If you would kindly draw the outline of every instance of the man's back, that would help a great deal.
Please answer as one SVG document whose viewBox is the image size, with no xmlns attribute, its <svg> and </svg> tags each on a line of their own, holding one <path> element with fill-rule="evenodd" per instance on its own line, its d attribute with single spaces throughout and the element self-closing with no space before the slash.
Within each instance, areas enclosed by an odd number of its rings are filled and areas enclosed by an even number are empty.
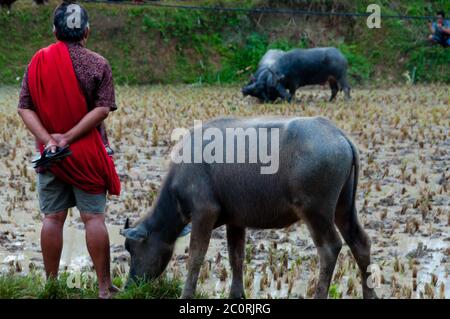
<svg viewBox="0 0 450 319">
<path fill-rule="evenodd" d="M 96 107 L 108 107 L 113 111 L 117 109 L 115 102 L 115 96 L 113 80 L 111 68 L 107 60 L 100 55 L 86 48 L 79 43 L 72 43 L 68 42 L 67 45 L 79 86 L 83 93 L 89 110 L 91 110 Z M 24 76 L 19 101 L 19 108 L 36 109 L 29 91 L 28 82 L 28 68 Z M 109 142 L 106 133 L 106 129 L 103 121 L 98 127 L 104 145 L 109 146 Z"/>
</svg>

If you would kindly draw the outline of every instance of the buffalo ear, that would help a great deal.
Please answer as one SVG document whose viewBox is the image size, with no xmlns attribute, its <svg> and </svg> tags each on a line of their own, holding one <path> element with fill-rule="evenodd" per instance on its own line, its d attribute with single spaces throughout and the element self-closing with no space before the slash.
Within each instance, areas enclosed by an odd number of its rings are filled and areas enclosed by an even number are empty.
<svg viewBox="0 0 450 319">
<path fill-rule="evenodd" d="M 123 229 L 120 230 L 120 234 L 125 237 L 131 240 L 139 241 L 141 242 L 145 240 L 148 236 L 148 232 L 144 229 L 143 228 L 138 226 L 138 227 Z"/>
<path fill-rule="evenodd" d="M 126 229 L 130 228 L 130 224 L 129 219 L 127 216 L 126 221 L 124 227 L 124 229 Z"/>
</svg>

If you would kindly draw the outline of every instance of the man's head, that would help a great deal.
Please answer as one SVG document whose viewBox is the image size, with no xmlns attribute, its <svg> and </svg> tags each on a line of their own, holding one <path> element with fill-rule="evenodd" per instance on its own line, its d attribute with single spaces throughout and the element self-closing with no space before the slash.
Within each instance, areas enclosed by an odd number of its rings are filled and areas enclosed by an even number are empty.
<svg viewBox="0 0 450 319">
<path fill-rule="evenodd" d="M 442 11 L 438 11 L 436 14 L 438 22 L 442 22 L 445 18 L 445 14 L 444 11 L 440 10 Z"/>
<path fill-rule="evenodd" d="M 53 30 L 55 35 L 57 39 L 61 41 L 72 42 L 79 42 L 86 39 L 88 37 L 89 29 L 89 23 L 88 14 L 86 10 L 81 6 L 77 4 L 68 2 L 64 2 L 55 9 L 54 14 L 53 22 L 54 26 Z"/>
</svg>

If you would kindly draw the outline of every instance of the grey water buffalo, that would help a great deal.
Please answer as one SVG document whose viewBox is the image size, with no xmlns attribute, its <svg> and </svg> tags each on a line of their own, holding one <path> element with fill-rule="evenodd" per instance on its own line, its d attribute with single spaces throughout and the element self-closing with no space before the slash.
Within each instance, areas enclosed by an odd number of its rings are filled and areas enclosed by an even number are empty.
<svg viewBox="0 0 450 319">
<path fill-rule="evenodd" d="M 267 83 L 275 83 L 274 73 L 271 68 L 280 57 L 286 53 L 281 50 L 271 49 L 262 57 L 258 65 L 257 70 L 255 74 L 251 76 L 251 79 L 247 85 L 242 88 L 242 92 L 244 96 L 250 95 L 256 97 L 263 102 L 274 102 L 279 96 L 275 89 L 271 88 L 275 85 L 270 85 L 270 89 L 268 86 Z"/>
<path fill-rule="evenodd" d="M 194 297 L 199 272 L 208 248 L 213 229 L 226 224 L 229 259 L 232 270 L 231 298 L 244 298 L 243 265 L 245 254 L 246 228 L 260 229 L 283 228 L 301 220 L 307 225 L 318 252 L 320 269 L 315 298 L 327 298 L 331 279 L 342 244 L 338 230 L 350 248 L 361 272 L 363 294 L 364 298 L 377 298 L 374 290 L 367 285 L 368 276 L 367 269 L 370 264 L 370 240 L 358 221 L 355 200 L 357 189 L 359 162 L 357 149 L 345 134 L 328 120 L 320 117 L 300 118 L 279 118 L 217 119 L 204 124 L 200 130 L 205 139 L 196 149 L 205 152 L 211 145 L 213 131 L 217 147 L 224 145 L 224 153 L 216 148 L 217 162 L 205 159 L 195 162 L 173 160 L 151 211 L 131 227 L 127 221 L 120 233 L 126 237 L 125 246 L 131 255 L 129 281 L 139 278 L 153 279 L 159 276 L 165 270 L 172 256 L 176 239 L 187 224 L 192 221 L 187 275 L 182 298 Z M 260 160 L 251 162 L 252 152 L 266 140 L 274 162 L 278 155 L 277 169 L 270 172 L 262 173 L 268 162 L 262 160 L 264 152 L 258 154 Z M 195 149 L 195 127 L 175 148 L 176 152 Z M 236 163 L 232 161 L 242 148 L 246 150 L 244 163 Z M 187 159 L 197 156 L 187 152 Z M 218 138 L 222 133 L 227 139 Z M 229 150 L 234 155 L 228 158 Z M 233 131 L 242 133 L 233 135 Z"/>
</svg>

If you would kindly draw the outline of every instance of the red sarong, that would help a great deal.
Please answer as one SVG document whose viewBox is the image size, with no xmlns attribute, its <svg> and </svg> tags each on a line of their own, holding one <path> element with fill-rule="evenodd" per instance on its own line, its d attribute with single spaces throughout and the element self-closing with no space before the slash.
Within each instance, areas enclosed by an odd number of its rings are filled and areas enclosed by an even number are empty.
<svg viewBox="0 0 450 319">
<path fill-rule="evenodd" d="M 28 82 L 30 93 L 38 115 L 43 125 L 50 134 L 57 133 L 65 133 L 71 129 L 88 113 L 88 109 L 85 98 L 78 83 L 67 46 L 64 42 L 58 42 L 36 52 L 32 59 L 28 71 Z M 94 127 L 91 131 L 70 145 L 72 154 L 49 169 L 57 178 L 90 194 L 99 194 L 107 191 L 113 195 L 120 195 L 120 182 L 112 159 L 107 153 L 98 130 Z M 45 146 L 40 144 L 41 155 Z"/>
</svg>

